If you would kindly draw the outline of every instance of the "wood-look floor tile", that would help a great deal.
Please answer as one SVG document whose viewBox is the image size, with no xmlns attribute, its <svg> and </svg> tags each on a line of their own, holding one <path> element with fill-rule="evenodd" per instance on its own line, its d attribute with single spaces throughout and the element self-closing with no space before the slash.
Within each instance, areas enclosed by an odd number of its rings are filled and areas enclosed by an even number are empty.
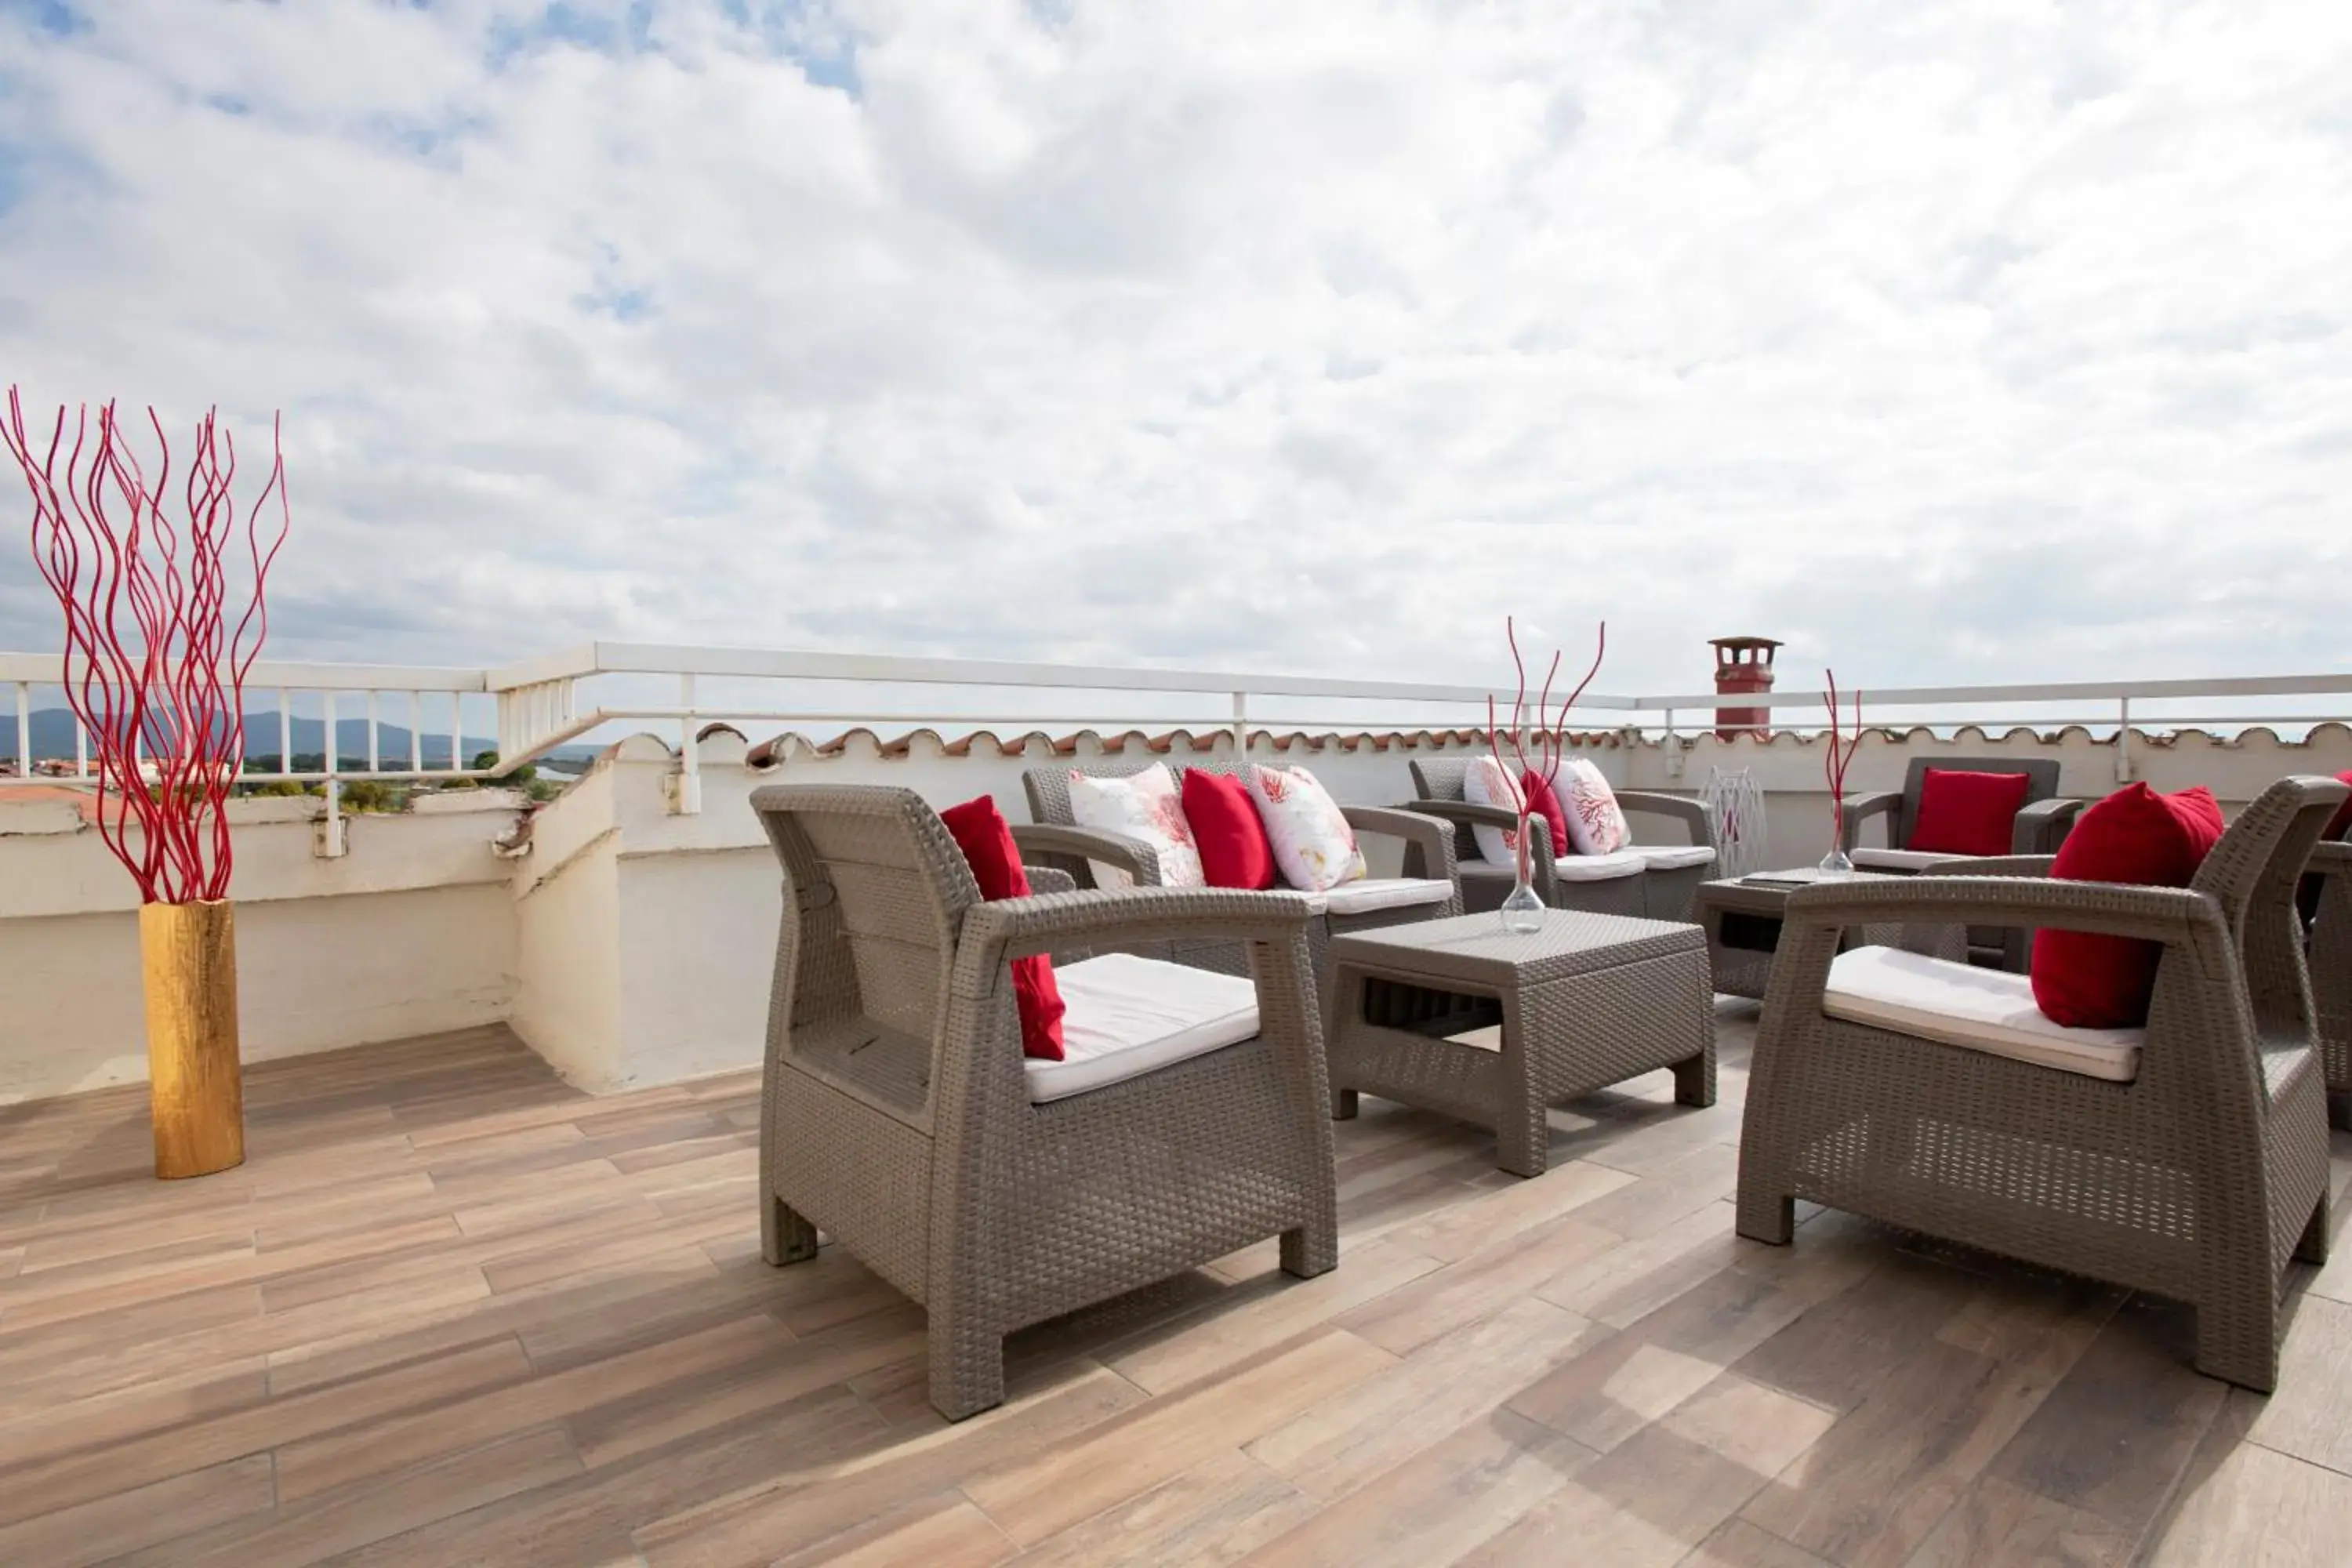
<svg viewBox="0 0 2352 1568">
<path fill-rule="evenodd" d="M 1318 1513 L 1319 1503 L 1235 1448 L 1220 1452 L 1161 1485 L 1044 1540 L 1018 1558 L 1020 1568 L 1095 1568 L 1108 1563 L 1178 1563 L 1205 1568 L 1234 1563 Z"/>
<path fill-rule="evenodd" d="M 2176 1305 L 2133 1299 L 2110 1319 L 1990 1468 L 1990 1474 L 2066 1507 L 2101 1515 L 2136 1541 L 2155 1519 L 2230 1391 L 2193 1370 L 2193 1314 Z"/>
<path fill-rule="evenodd" d="M 273 1505 L 271 1461 L 267 1454 L 258 1454 L 116 1492 L 0 1528 L 0 1562 L 51 1568 L 84 1568 L 163 1542 L 198 1534 L 224 1522 L 267 1514 Z"/>
<path fill-rule="evenodd" d="M 1763 1484 L 1765 1479 L 1717 1451 L 1658 1426 L 1644 1429 L 1612 1452 L 1580 1468 L 1554 1496 L 1462 1559 L 1463 1568 L 1552 1568 L 1570 1563 L 1599 1568 L 1669 1568 L 1687 1556 Z"/>
<path fill-rule="evenodd" d="M 2027 1420 L 2051 1386 L 2031 1370 L 1931 1341 L 1877 1384 L 1873 1392 L 1741 1511 L 1758 1526 L 1849 1568 L 1898 1568 Z"/>
<path fill-rule="evenodd" d="M 655 1568 L 721 1568 L 725 1565 L 766 1563 L 780 1552 L 830 1539 L 908 1500 L 959 1487 L 987 1469 L 1059 1451 L 1065 1443 L 1084 1445 L 1111 1422 L 1148 1403 L 1134 1385 L 1098 1367 L 1091 1374 L 908 1441 L 892 1442 L 852 1461 L 771 1473 L 730 1494 L 688 1503 L 656 1516 L 636 1528 L 635 1540 Z"/>
<path fill-rule="evenodd" d="M 2054 1568 L 2118 1568 L 2129 1561 L 2137 1534 L 2097 1515 L 2067 1507 L 1994 1476 L 1984 1476 L 1961 1497 L 1908 1561 L 1906 1568 L 2031 1568 L 2046 1563 Z"/>
<path fill-rule="evenodd" d="M 945 1492 L 898 1508 L 863 1527 L 830 1541 L 780 1556 L 773 1568 L 814 1568 L 819 1563 L 839 1568 L 989 1568 L 1013 1556 L 1019 1549 L 983 1512 L 958 1492 Z"/>
<path fill-rule="evenodd" d="M 2240 1445 L 2185 1499 L 2162 1536 L 2145 1553 L 2149 1568 L 2210 1568 L 2221 1563 L 2263 1568 L 2338 1568 L 2346 1562 L 2347 1520 L 2352 1520 L 2352 1478 L 2252 1443 Z"/>
<path fill-rule="evenodd" d="M 2342 1473 L 2352 1474 L 2352 1404 L 2342 1392 L 2352 1384 L 2352 1305 L 2307 1295 L 2296 1307 L 2292 1330 L 2282 1350 L 2276 1389 L 2253 1422 L 2251 1440 Z"/>
<path fill-rule="evenodd" d="M 1328 1500 L 1341 1498 L 1504 1400 L 1607 1331 L 1574 1314 L 1536 1300 L 1523 1300 L 1436 1341 L 1334 1397 L 1324 1400 L 1248 1445 L 1249 1455 L 1309 1495 Z"/>
<path fill-rule="evenodd" d="M 1233 1291 L 1233 1300 L 1214 1301 L 1130 1347 L 1110 1346 L 1102 1358 L 1113 1370 L 1150 1393 L 1163 1393 L 1210 1376 L 1260 1351 L 1307 1331 L 1339 1314 L 1438 1268 L 1434 1260 L 1384 1244 L 1372 1244 L 1349 1256 L 1341 1267 L 1311 1279 L 1297 1279 L 1276 1270 Z"/>
<path fill-rule="evenodd" d="M 1009 1534 L 1024 1545 L 1033 1544 L 1185 1471 L 1212 1455 L 1248 1441 L 1397 1363 L 1398 1359 L 1343 1331 L 1324 1328 L 1285 1348 L 1156 1400 L 1100 1431 L 974 1477 L 962 1489 Z"/>
<path fill-rule="evenodd" d="M 1598 1457 L 1566 1436 L 1503 1411 L 1496 1411 L 1453 1432 L 1375 1481 L 1368 1492 L 1379 1501 L 1330 1506 L 1240 1560 L 1248 1568 L 1422 1568 L 1457 1562 L 1550 1498 Z"/>
<path fill-rule="evenodd" d="M 1679 1564 L 1677 1568 L 1832 1568 L 1826 1561 L 1757 1527 L 1744 1520 L 1736 1518 L 1729 1520 Z"/>
</svg>

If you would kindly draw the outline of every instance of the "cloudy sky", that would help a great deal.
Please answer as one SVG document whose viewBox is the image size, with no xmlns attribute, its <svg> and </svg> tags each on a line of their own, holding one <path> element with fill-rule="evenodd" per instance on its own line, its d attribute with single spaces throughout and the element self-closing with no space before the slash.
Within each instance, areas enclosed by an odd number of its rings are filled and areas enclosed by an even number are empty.
<svg viewBox="0 0 2352 1568">
<path fill-rule="evenodd" d="M 1508 609 L 1571 642 L 1608 617 L 1612 690 L 1704 685 L 1707 635 L 1759 631 L 1792 640 L 1786 661 L 1873 683 L 2305 671 L 2352 666 L 2352 5 L 1979 0 L 1964 5 L 975 0 L 0 0 L 0 373 L 37 405 L 108 396 L 158 405 L 176 428 L 213 401 L 252 437 L 283 407 L 298 529 L 279 581 L 279 653 L 441 663 L 501 662 L 593 636 L 1486 680 Z M 25 561 L 20 501 L 0 538 L 0 648 L 51 647 L 55 619 Z"/>
</svg>

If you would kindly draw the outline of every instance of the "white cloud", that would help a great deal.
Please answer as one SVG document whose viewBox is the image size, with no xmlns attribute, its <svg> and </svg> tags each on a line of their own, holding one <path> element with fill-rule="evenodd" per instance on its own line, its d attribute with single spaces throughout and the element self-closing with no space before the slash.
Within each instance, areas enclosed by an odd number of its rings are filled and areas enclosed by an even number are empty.
<svg viewBox="0 0 2352 1568">
<path fill-rule="evenodd" d="M 1766 631 L 1871 683 L 2265 671 L 2340 665 L 2352 462 L 2351 8 L 2340 5 L 1416 5 L 727 0 L 263 4 L 78 0 L 70 27 L 52 0 L 0 0 L 0 372 L 37 400 L 152 399 L 180 425 L 215 399 L 249 433 L 286 408 L 298 526 L 279 585 L 281 652 L 447 662 L 507 659 L 593 635 L 1486 679 L 1508 608 L 1576 644 L 1606 615 L 1615 690 L 1701 685 L 1706 635 Z M 20 553 L 0 551 L 0 646 L 46 647 L 52 626 Z"/>
</svg>

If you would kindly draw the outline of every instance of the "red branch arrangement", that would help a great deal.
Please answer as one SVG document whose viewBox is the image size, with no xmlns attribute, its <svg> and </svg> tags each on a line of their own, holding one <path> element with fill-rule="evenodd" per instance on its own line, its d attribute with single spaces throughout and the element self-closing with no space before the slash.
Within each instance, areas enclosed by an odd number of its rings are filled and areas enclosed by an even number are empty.
<svg viewBox="0 0 2352 1568">
<path fill-rule="evenodd" d="M 240 525 L 231 493 L 237 465 L 232 438 L 209 410 L 195 426 L 193 458 L 181 486 L 182 521 L 171 520 L 171 452 L 159 418 L 148 410 L 163 457 L 151 483 L 111 404 L 79 411 L 62 477 L 58 468 L 67 416 L 60 406 L 44 451 L 27 435 L 16 388 L 10 387 L 0 438 L 18 463 L 34 503 L 30 542 L 37 565 L 65 615 L 64 689 L 96 752 L 99 825 L 108 847 L 135 879 L 143 902 L 184 903 L 225 898 L 234 860 L 225 804 L 244 764 L 243 683 L 267 636 L 266 577 L 290 528 L 278 425 L 266 483 Z M 241 596 L 232 583 L 242 557 L 251 580 Z M 262 522 L 274 496 L 278 507 L 274 534 Z M 232 598 L 244 598 L 232 630 Z"/>
<path fill-rule="evenodd" d="M 1587 673 L 1554 710 L 1550 706 L 1550 694 L 1563 655 L 1556 649 L 1535 705 L 1535 757 L 1531 762 L 1525 743 L 1528 676 L 1526 663 L 1516 636 L 1515 617 L 1507 616 L 1507 636 L 1517 677 L 1509 742 L 1520 766 L 1516 774 L 1502 756 L 1502 732 L 1493 695 L 1487 697 L 1489 748 L 1512 785 L 1517 804 L 1519 825 L 1513 843 L 1523 873 L 1528 872 L 1528 821 L 1532 808 L 1523 779 L 1537 776 L 1549 787 L 1554 785 L 1565 754 L 1567 716 L 1598 672 L 1606 652 L 1606 624 L 1600 622 L 1595 658 Z M 1565 847 L 1554 845 L 1553 854 L 1565 853 Z"/>
<path fill-rule="evenodd" d="M 1825 775 L 1832 804 L 1832 849 L 1843 850 L 1844 843 L 1844 805 L 1846 771 L 1862 740 L 1862 692 L 1853 691 L 1852 734 L 1848 738 L 1841 722 L 1839 697 L 1833 673 L 1825 669 L 1830 722 L 1829 748 L 1825 763 Z"/>
</svg>

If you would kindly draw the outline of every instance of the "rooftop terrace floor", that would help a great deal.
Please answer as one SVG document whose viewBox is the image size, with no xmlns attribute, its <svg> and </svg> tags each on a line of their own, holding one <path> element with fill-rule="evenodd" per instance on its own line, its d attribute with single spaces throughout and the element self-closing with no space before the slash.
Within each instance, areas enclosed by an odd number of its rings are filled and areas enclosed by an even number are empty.
<svg viewBox="0 0 2352 1568">
<path fill-rule="evenodd" d="M 1817 1564 L 2344 1563 L 2352 1553 L 2352 1257 L 2298 1280 L 2280 1394 L 2265 1402 L 2190 1371 L 2186 1310 L 1811 1214 L 1789 1249 L 1736 1240 L 1730 1203 L 1752 1007 L 1725 1003 L 1721 1103 L 1678 1109 L 1664 1073 L 1553 1113 L 1553 1170 L 1528 1183 L 1496 1172 L 1490 1136 L 1375 1100 L 1337 1131 L 1345 1250 L 1338 1270 L 1309 1283 L 1279 1275 L 1270 1243 L 1150 1291 L 1017 1336 L 1007 1405 L 951 1428 L 924 1401 L 921 1314 L 838 1250 L 781 1271 L 760 1260 L 754 1200 L 755 1074 L 596 1100 L 568 1089 L 507 1032 L 477 1031 L 257 1067 L 248 1076 L 251 1162 L 235 1173 L 168 1186 L 151 1180 L 142 1090 L 115 1090 L 0 1110 L 0 1563 L 1492 1563 Z M 2338 1135 L 2337 1193 L 2352 1174 L 2352 1141 Z"/>
</svg>

